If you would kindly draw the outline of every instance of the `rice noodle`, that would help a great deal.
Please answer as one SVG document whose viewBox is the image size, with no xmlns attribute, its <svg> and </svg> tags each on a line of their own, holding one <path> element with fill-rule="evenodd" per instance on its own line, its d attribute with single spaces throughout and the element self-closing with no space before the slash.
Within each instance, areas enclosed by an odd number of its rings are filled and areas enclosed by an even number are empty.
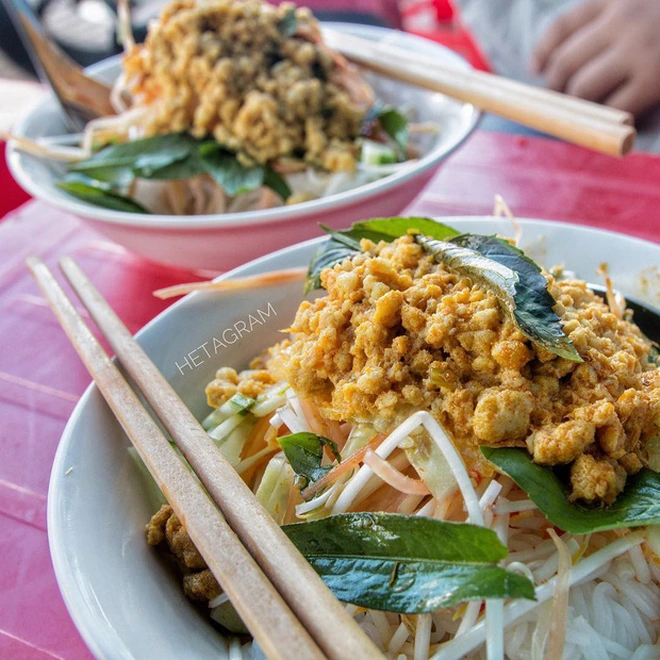
<svg viewBox="0 0 660 660">
<path fill-rule="evenodd" d="M 502 487 L 497 480 L 493 479 L 487 486 L 482 496 L 480 497 L 479 504 L 482 510 L 482 512 L 491 507 L 499 495 L 502 489 Z"/>
<path fill-rule="evenodd" d="M 651 582 L 651 575 L 649 566 L 646 560 L 641 546 L 635 546 L 629 550 L 628 554 L 631 564 L 635 571 L 637 580 L 643 584 L 647 584 Z"/>
<path fill-rule="evenodd" d="M 548 532 L 557 548 L 558 554 L 558 568 L 550 621 L 550 632 L 546 655 L 546 660 L 561 660 L 565 641 L 566 633 L 570 578 L 572 561 L 568 547 L 551 527 Z"/>
<path fill-rule="evenodd" d="M 487 656 L 488 660 L 503 660 L 504 656 L 504 630 L 503 601 L 500 599 L 488 599 L 486 602 L 486 617 L 487 639 Z"/>
<path fill-rule="evenodd" d="M 535 503 L 530 500 L 523 500 L 511 501 L 507 500 L 503 501 L 501 500 L 494 506 L 494 512 L 499 515 L 509 513 L 515 513 L 525 511 L 530 511 L 537 510 L 538 508 Z"/>
<path fill-rule="evenodd" d="M 466 604 L 463 616 L 460 624 L 455 634 L 455 638 L 459 638 L 470 630 L 475 624 L 478 618 L 482 604 L 482 600 L 473 600 Z"/>
<path fill-rule="evenodd" d="M 570 581 L 571 586 L 594 573 L 616 557 L 626 552 L 643 541 L 645 532 L 636 531 L 620 538 L 576 564 L 571 572 Z M 458 660 L 466 655 L 482 644 L 486 638 L 485 624 L 483 620 L 478 622 L 466 633 L 442 645 L 437 653 L 433 656 L 431 660 Z M 504 624 L 505 628 L 513 622 L 538 607 L 552 597 L 557 577 L 536 588 L 536 601 L 519 600 L 508 604 L 504 607 Z"/>
<path fill-rule="evenodd" d="M 419 510 L 414 513 L 418 516 L 428 517 L 433 516 L 437 505 L 434 499 L 430 499 L 424 506 L 422 506 Z"/>
<path fill-rule="evenodd" d="M 407 640 L 409 636 L 409 633 L 405 623 L 401 622 L 389 641 L 386 647 L 389 655 L 392 656 L 398 652 Z"/>
<path fill-rule="evenodd" d="M 431 614 L 419 614 L 417 617 L 417 623 L 415 631 L 414 644 L 414 653 L 413 660 L 427 660 L 429 656 L 429 650 L 432 621 Z"/>
<path fill-rule="evenodd" d="M 277 413 L 280 418 L 288 428 L 291 433 L 309 432 L 309 430 L 306 426 L 305 422 L 299 418 L 291 408 L 285 406 L 279 409 Z"/>
<path fill-rule="evenodd" d="M 390 625 L 384 612 L 377 610 L 368 610 L 368 613 L 379 634 L 380 640 L 380 645 L 382 649 L 391 637 Z"/>
</svg>

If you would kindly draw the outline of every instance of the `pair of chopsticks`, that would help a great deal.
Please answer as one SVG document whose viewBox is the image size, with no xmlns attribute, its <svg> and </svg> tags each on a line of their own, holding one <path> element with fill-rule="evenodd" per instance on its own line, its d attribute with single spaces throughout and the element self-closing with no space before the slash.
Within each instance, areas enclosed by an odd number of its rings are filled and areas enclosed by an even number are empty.
<svg viewBox="0 0 660 660">
<path fill-rule="evenodd" d="M 104 351 L 45 264 L 36 257 L 30 257 L 27 263 L 52 309 L 115 415 L 229 599 L 268 658 L 302 660 L 360 658 L 382 658 L 382 655 L 254 496 L 98 291 L 75 262 L 68 257 L 59 262 L 66 278 L 115 352 L 117 358 L 196 473 L 207 492 L 203 490 L 178 456 L 119 370 Z"/>
<path fill-rule="evenodd" d="M 635 132 L 632 114 L 545 89 L 535 87 L 499 76 L 470 69 L 459 69 L 439 62 L 434 58 L 391 45 L 387 40 L 376 42 L 323 27 L 323 37 L 326 44 L 352 61 L 374 71 L 405 82 L 433 90 L 532 128 L 609 155 L 623 156 L 634 146 Z"/>
</svg>

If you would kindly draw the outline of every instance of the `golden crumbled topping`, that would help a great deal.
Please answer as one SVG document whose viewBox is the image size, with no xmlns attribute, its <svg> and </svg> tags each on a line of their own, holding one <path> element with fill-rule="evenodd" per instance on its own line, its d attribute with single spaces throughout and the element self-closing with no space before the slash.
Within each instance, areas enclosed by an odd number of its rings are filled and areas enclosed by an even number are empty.
<svg viewBox="0 0 660 660">
<path fill-rule="evenodd" d="M 302 302 L 293 325 L 285 375 L 296 392 L 314 402 L 328 419 L 374 423 L 384 432 L 417 410 L 429 410 L 453 436 L 469 468 L 488 475 L 491 471 L 478 450 L 478 445 L 527 446 L 535 461 L 547 465 L 569 464 L 573 499 L 611 503 L 624 486 L 626 475 L 638 471 L 648 460 L 646 443 L 660 442 L 660 376 L 650 357 L 651 347 L 635 325 L 612 314 L 606 304 L 580 281 L 557 282 L 549 277 L 549 286 L 565 331 L 585 361 L 571 362 L 531 343 L 517 328 L 492 293 L 436 263 L 408 236 L 387 244 L 362 243 L 368 252 L 322 273 L 322 280 L 328 294 L 312 302 Z"/>
<path fill-rule="evenodd" d="M 185 595 L 192 600 L 198 600 L 207 601 L 216 597 L 221 593 L 221 588 L 209 569 L 178 518 L 169 505 L 163 505 L 159 511 L 152 517 L 147 527 L 147 544 L 154 546 L 165 543 L 176 559 L 183 576 L 182 580 Z"/>
<path fill-rule="evenodd" d="M 144 45 L 136 46 L 125 59 L 124 66 L 128 85 L 139 106 L 148 106 L 147 133 L 154 134 L 188 131 L 198 138 L 212 137 L 227 149 L 237 152 L 244 163 L 266 163 L 281 157 L 294 155 L 312 164 L 333 171 L 352 171 L 355 167 L 356 139 L 366 111 L 373 102 L 371 90 L 341 57 L 328 50 L 321 42 L 319 26 L 307 8 L 296 9 L 288 3 L 275 7 L 259 0 L 177 0 L 166 7 L 159 20 L 151 25 Z M 287 27 L 293 22 L 295 31 L 292 36 L 287 33 Z"/>
<path fill-rule="evenodd" d="M 270 386 L 277 382 L 272 372 L 264 368 L 257 368 L 253 362 L 254 368 L 238 373 L 234 369 L 225 367 L 220 369 L 216 372 L 216 378 L 207 385 L 206 392 L 208 404 L 212 407 L 219 407 L 237 393 L 242 394 L 251 398 L 255 398 Z"/>
</svg>

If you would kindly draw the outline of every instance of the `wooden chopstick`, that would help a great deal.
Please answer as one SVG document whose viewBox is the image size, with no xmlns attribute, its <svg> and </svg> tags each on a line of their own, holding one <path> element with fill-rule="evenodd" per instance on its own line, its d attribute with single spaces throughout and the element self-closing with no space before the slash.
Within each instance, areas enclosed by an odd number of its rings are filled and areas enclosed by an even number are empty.
<svg viewBox="0 0 660 660">
<path fill-rule="evenodd" d="M 611 155 L 623 156 L 632 148 L 636 133 L 629 113 L 483 72 L 467 69 L 459 69 L 440 63 L 428 56 L 415 53 L 387 43 L 376 42 L 323 28 L 324 39 L 329 46 L 341 53 L 350 60 L 375 71 L 412 84 L 434 90 L 493 113 L 571 142 Z"/>
<path fill-rule="evenodd" d="M 372 59 L 375 54 L 379 56 L 384 52 L 393 54 L 397 57 L 421 65 L 435 69 L 446 70 L 463 78 L 467 77 L 476 79 L 493 87 L 540 100 L 549 105 L 557 105 L 594 118 L 621 124 L 632 124 L 634 119 L 631 113 L 574 97 L 548 89 L 540 88 L 494 74 L 474 69 L 459 69 L 448 64 L 444 64 L 427 55 L 410 51 L 390 44 L 386 39 L 382 41 L 372 41 L 323 27 L 324 38 L 334 49 L 342 52 L 348 59 L 366 57 Z"/>
<path fill-rule="evenodd" d="M 322 650 L 331 660 L 382 658 L 382 654 L 325 585 L 321 579 L 259 502 L 231 465 L 218 450 L 201 426 L 94 286 L 71 258 L 63 258 L 59 264 L 71 285 L 114 350 L 119 361 L 138 387 L 213 499 L 219 507 L 231 527 Z"/>
<path fill-rule="evenodd" d="M 322 659 L 326 657 L 302 625 L 230 527 L 217 508 L 199 486 L 122 375 L 88 328 L 44 263 L 31 256 L 28 265 L 60 323 L 85 364 L 104 397 L 180 520 L 185 522 L 186 530 L 248 628 L 267 656 L 284 660 L 291 657 Z"/>
</svg>

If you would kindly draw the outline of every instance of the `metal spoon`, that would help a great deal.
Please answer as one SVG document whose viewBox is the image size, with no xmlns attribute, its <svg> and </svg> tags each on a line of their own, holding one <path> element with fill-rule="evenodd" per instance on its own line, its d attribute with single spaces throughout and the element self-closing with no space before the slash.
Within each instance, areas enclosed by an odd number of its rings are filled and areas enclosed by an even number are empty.
<svg viewBox="0 0 660 660">
<path fill-rule="evenodd" d="M 21 36 L 42 81 L 51 86 L 59 101 L 73 131 L 81 131 L 90 120 L 101 116 L 114 115 L 115 111 L 110 101 L 110 87 L 86 75 L 80 67 L 54 43 L 45 31 L 26 0 L 2 0 L 18 32 Z"/>
</svg>

